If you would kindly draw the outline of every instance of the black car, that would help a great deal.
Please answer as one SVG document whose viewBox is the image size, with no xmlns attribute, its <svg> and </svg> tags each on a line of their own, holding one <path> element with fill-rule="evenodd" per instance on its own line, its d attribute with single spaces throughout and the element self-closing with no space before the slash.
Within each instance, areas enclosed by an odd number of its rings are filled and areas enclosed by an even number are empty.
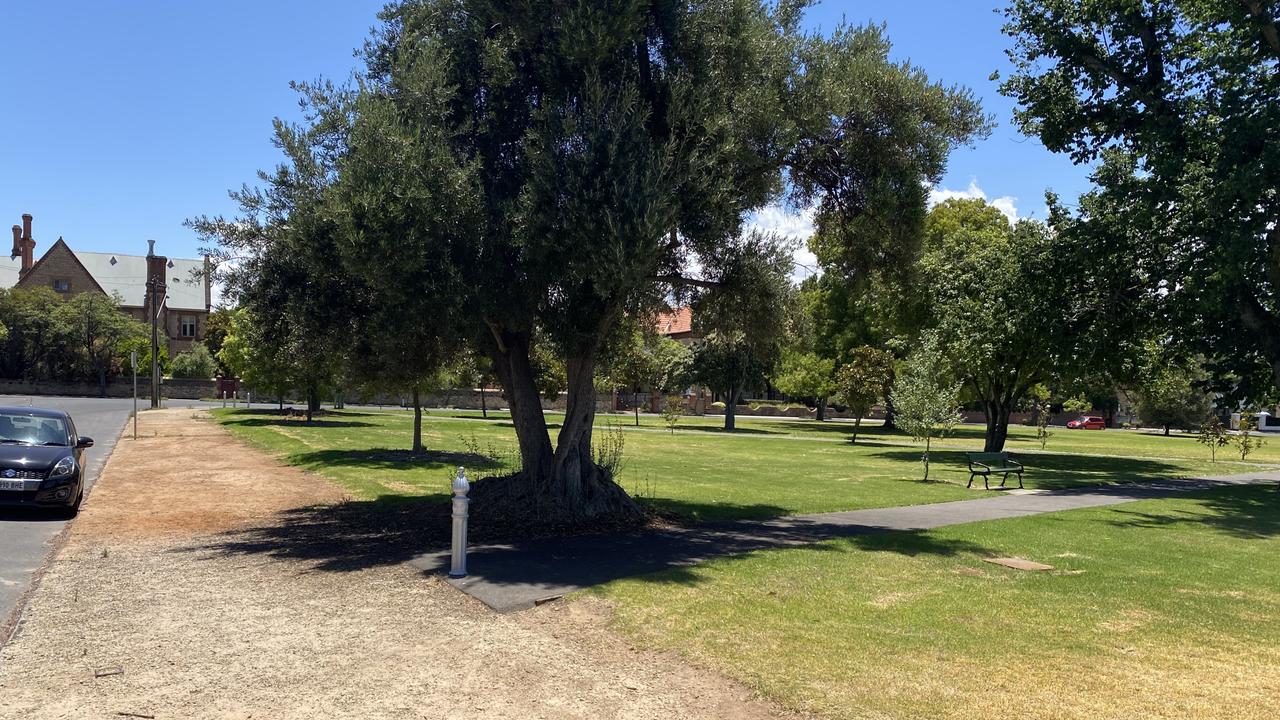
<svg viewBox="0 0 1280 720">
<path fill-rule="evenodd" d="M 34 408 L 0 407 L 0 506 L 42 507 L 55 509 L 68 516 L 73 516 L 78 512 L 83 495 L 83 451 L 93 445 L 93 439 L 78 436 L 72 417 L 63 411 Z"/>
</svg>

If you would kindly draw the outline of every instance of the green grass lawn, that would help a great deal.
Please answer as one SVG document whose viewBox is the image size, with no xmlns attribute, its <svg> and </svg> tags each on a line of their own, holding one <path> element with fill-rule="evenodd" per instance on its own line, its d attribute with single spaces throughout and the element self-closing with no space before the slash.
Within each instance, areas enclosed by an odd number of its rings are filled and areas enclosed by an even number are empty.
<svg viewBox="0 0 1280 720">
<path fill-rule="evenodd" d="M 933 452 L 932 483 L 920 483 L 920 450 L 907 437 L 868 426 L 855 447 L 846 442 L 851 425 L 745 417 L 735 433 L 722 432 L 719 417 L 683 418 L 673 436 L 656 417 L 641 417 L 641 427 L 632 427 L 632 416 L 600 417 L 597 431 L 621 433 L 626 444 L 620 484 L 655 507 L 694 519 L 752 518 L 945 501 L 982 496 L 982 491 L 966 490 L 965 450 L 981 450 L 981 427 L 963 426 Z M 263 411 L 220 409 L 213 412 L 231 431 L 295 464 L 332 478 L 362 500 L 416 496 L 445 500 L 453 467 L 466 465 L 474 477 L 512 469 L 517 461 L 514 431 L 504 413 L 491 413 L 487 420 L 467 411 L 437 411 L 424 418 L 424 441 L 433 452 L 425 458 L 412 458 L 404 451 L 410 439 L 412 416 L 403 410 L 329 412 L 310 425 Z M 1056 488 L 1246 470 L 1257 466 L 1209 462 L 1205 449 L 1188 439 L 1116 431 L 1094 432 L 1060 430 L 1050 442 L 1048 453 L 1031 452 L 1031 429 L 1013 428 L 1010 450 L 1024 454 L 1027 487 Z M 1256 457 L 1280 462 L 1272 447 Z"/>
<path fill-rule="evenodd" d="M 786 705 L 835 718 L 1113 718 L 1170 717 L 1272 718 L 1280 716 L 1280 509 L 1280 491 L 1273 485 L 1214 490 L 1187 497 L 957 526 L 927 532 L 874 535 L 716 560 L 696 567 L 624 580 L 590 592 L 613 605 L 615 627 L 644 645 L 681 653 L 733 676 Z M 1023 572 L 983 562 L 983 557 L 1016 556 L 1052 564 L 1053 572 Z"/>
</svg>

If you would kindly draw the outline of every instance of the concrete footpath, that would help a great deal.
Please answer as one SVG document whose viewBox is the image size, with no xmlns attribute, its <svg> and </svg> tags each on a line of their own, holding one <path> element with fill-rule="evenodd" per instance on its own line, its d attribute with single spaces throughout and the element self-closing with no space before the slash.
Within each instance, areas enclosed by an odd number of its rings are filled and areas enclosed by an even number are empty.
<svg viewBox="0 0 1280 720">
<path fill-rule="evenodd" d="M 783 517 L 771 520 L 705 524 L 608 536 L 591 536 L 526 542 L 515 545 L 486 545 L 469 548 L 467 577 L 449 580 L 450 584 L 499 612 L 519 611 L 578 590 L 617 579 L 696 564 L 716 557 L 880 532 L 926 530 L 939 527 L 1169 497 L 1193 491 L 1228 485 L 1280 482 L 1280 472 L 1272 471 L 1198 479 L 1068 490 L 1011 490 L 994 497 L 930 504 Z M 448 572 L 450 554 L 446 551 L 417 556 L 409 564 L 426 572 Z"/>
</svg>

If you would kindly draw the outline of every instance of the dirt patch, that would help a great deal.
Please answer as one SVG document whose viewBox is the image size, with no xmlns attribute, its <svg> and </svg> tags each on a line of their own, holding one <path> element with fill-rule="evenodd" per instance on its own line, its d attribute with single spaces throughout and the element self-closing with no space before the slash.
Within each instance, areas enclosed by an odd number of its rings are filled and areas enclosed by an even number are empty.
<svg viewBox="0 0 1280 720">
<path fill-rule="evenodd" d="M 321 478 L 277 464 L 186 410 L 143 414 L 143 440 L 122 440 L 66 543 L 49 569 L 13 641 L 0 652 L 0 717 L 32 719 L 149 715 L 159 718 L 271 718 L 285 720 L 321 717 L 398 718 L 766 718 L 782 714 L 743 687 L 671 656 L 638 649 L 604 629 L 604 614 L 591 602 L 554 604 L 517 616 L 496 616 L 435 578 L 401 564 L 336 564 L 275 546 L 226 548 L 226 538 L 262 526 L 300 507 L 320 507 L 343 500 L 343 494 Z M 119 667 L 122 672 L 95 678 L 95 670 Z"/>
</svg>

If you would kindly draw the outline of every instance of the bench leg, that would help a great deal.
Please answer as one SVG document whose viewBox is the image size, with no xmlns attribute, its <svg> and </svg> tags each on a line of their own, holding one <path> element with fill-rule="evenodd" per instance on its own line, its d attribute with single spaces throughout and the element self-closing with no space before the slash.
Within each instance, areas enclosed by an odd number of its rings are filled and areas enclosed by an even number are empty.
<svg viewBox="0 0 1280 720">
<path fill-rule="evenodd" d="M 1019 485 L 1019 489 L 1023 489 L 1023 476 L 1022 472 L 1018 472 L 1017 475 L 1018 475 Z"/>
<path fill-rule="evenodd" d="M 990 475 L 989 473 L 983 475 L 984 481 L 984 485 L 985 489 L 989 490 L 990 489 L 989 485 L 989 481 Z"/>
<path fill-rule="evenodd" d="M 971 489 L 973 481 L 976 476 L 976 473 L 971 472 L 971 474 L 966 487 Z"/>
<path fill-rule="evenodd" d="M 1009 474 L 1005 472 L 1002 476 L 1002 481 L 1001 479 L 1000 487 L 1003 488 L 1006 486 L 1007 479 Z"/>
</svg>

